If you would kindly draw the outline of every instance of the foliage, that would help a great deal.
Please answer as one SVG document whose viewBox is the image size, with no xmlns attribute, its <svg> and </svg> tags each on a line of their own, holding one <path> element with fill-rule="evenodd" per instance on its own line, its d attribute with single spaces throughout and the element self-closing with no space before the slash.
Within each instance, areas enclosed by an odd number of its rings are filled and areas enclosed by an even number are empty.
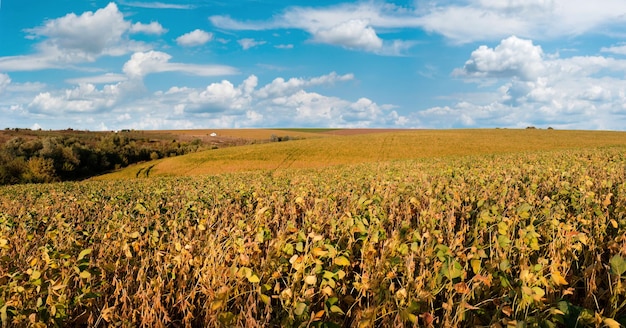
<svg viewBox="0 0 626 328">
<path fill-rule="evenodd" d="M 171 178 L 7 186 L 0 189 L 0 318 L 4 326 L 54 325 L 63 326 L 255 326 L 371 327 L 376 326 L 615 326 L 626 319 L 626 156 L 624 147 L 605 148 L 369 163 L 314 170 L 293 170 L 185 178 Z"/>
<path fill-rule="evenodd" d="M 25 134 L 13 137 L 4 143 L 0 148 L 0 185 L 23 183 L 35 183 L 74 180 L 79 180 L 136 163 L 171 156 L 181 155 L 196 151 L 202 147 L 202 141 L 194 140 L 190 142 L 165 142 L 139 138 L 131 133 L 93 133 L 89 134 L 67 131 L 63 134 L 59 133 L 47 135 L 39 131 L 34 136 Z"/>
</svg>

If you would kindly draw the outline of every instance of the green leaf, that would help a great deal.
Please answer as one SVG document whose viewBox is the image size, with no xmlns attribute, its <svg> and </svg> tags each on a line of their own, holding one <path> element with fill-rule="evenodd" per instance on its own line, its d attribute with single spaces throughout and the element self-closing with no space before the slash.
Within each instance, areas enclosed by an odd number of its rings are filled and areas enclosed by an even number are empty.
<svg viewBox="0 0 626 328">
<path fill-rule="evenodd" d="M 282 250 L 282 251 L 288 255 L 293 255 L 294 253 L 294 249 L 293 245 L 289 243 L 290 244 L 285 244 L 285 245 Z"/>
<path fill-rule="evenodd" d="M 611 273 L 620 276 L 625 272 L 626 272 L 626 261 L 620 256 L 616 254 L 610 259 L 610 263 Z"/>
<path fill-rule="evenodd" d="M 330 307 L 330 311 L 333 313 L 341 313 L 339 314 L 345 315 L 344 311 L 338 306 L 337 305 L 333 305 Z"/>
<path fill-rule="evenodd" d="M 2 327 L 4 327 L 8 326 L 8 320 L 7 309 L 7 305 L 5 305 L 1 308 L 0 309 L 0 320 L 2 323 Z"/>
<path fill-rule="evenodd" d="M 307 305 L 304 303 L 301 302 L 297 304 L 295 309 L 294 312 L 297 316 L 301 316 L 304 312 L 306 309 Z"/>
<path fill-rule="evenodd" d="M 498 243 L 498 244 L 501 248 L 505 248 L 509 246 L 511 242 L 511 240 L 506 236 L 502 235 L 498 235 L 497 239 Z"/>
<path fill-rule="evenodd" d="M 450 280 L 461 277 L 463 274 L 463 268 L 458 261 L 455 260 L 451 263 L 447 263 L 447 262 L 442 266 L 441 273 Z"/>
<path fill-rule="evenodd" d="M 82 260 L 85 256 L 89 255 L 92 251 L 91 247 L 80 252 L 77 259 L 78 261 Z"/>
</svg>

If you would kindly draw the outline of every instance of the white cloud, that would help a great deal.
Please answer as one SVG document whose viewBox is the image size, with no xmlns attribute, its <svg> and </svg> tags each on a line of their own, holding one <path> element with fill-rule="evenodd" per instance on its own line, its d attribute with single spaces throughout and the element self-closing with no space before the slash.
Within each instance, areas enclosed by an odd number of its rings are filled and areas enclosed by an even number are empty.
<svg viewBox="0 0 626 328">
<path fill-rule="evenodd" d="M 275 48 L 280 49 L 292 49 L 294 48 L 293 44 L 278 44 L 280 45 L 276 45 Z"/>
<path fill-rule="evenodd" d="M 292 93 L 303 88 L 318 85 L 331 85 L 336 82 L 352 80 L 355 76 L 353 74 L 337 75 L 334 71 L 332 73 L 318 77 L 309 79 L 297 78 L 291 78 L 286 81 L 280 77 L 275 79 L 270 83 L 261 88 L 258 92 L 259 97 L 264 98 L 282 96 L 286 94 Z"/>
<path fill-rule="evenodd" d="M 243 50 L 247 50 L 254 47 L 265 44 L 267 42 L 263 41 L 257 41 L 253 39 L 249 38 L 245 38 L 237 41 L 243 49 Z"/>
<path fill-rule="evenodd" d="M 126 6 L 136 7 L 140 8 L 159 9 L 177 9 L 186 10 L 193 9 L 196 7 L 192 5 L 187 5 L 175 4 L 159 2 L 150 2 L 128 1 L 130 2 L 124 1 L 120 1 L 120 3 Z"/>
<path fill-rule="evenodd" d="M 6 89 L 11 82 L 11 81 L 10 77 L 6 74 L 4 74 L 0 73 L 0 94 Z"/>
<path fill-rule="evenodd" d="M 95 12 L 86 12 L 78 16 L 73 13 L 67 14 L 66 16 L 48 21 L 42 26 L 27 30 L 34 38 L 45 37 L 49 38 L 44 42 L 44 47 L 49 47 L 81 51 L 93 55 L 101 54 L 107 48 L 116 46 L 122 39 L 123 34 L 130 28 L 130 23 L 124 20 L 124 16 L 118 9 L 114 3 L 110 3 L 104 8 L 100 9 Z"/>
<path fill-rule="evenodd" d="M 369 26 L 367 21 L 361 20 L 350 20 L 326 29 L 321 29 L 316 32 L 313 39 L 314 41 L 329 44 L 342 46 L 351 49 L 359 49 L 369 51 L 377 51 L 382 48 L 383 42 L 377 35 L 373 28 Z"/>
<path fill-rule="evenodd" d="M 614 28 L 620 28 L 624 21 L 623 13 L 626 12 L 626 3 L 619 0 L 603 0 L 592 2 L 581 0 L 531 0 L 527 1 L 517 0 L 502 1 L 492 0 L 473 0 L 461 5 L 444 2 L 442 5 L 430 7 L 422 11 L 420 17 L 425 29 L 439 33 L 458 43 L 465 43 L 482 40 L 492 40 L 513 34 L 536 39 L 556 38 L 566 36 L 572 36 L 599 29 L 603 31 L 608 31 Z"/>
<path fill-rule="evenodd" d="M 121 74 L 107 73 L 105 74 L 96 76 L 92 76 L 76 78 L 67 79 L 66 82 L 72 84 L 85 84 L 89 83 L 94 84 L 102 84 L 119 82 L 126 81 L 128 77 Z"/>
<path fill-rule="evenodd" d="M 626 55 L 626 45 L 622 44 L 622 45 L 613 46 L 609 47 L 603 47 L 601 48 L 601 52 L 606 52 L 621 55 Z"/>
<path fill-rule="evenodd" d="M 469 100 L 466 95 L 460 97 L 454 106 L 433 107 L 418 114 L 419 120 L 431 126 L 448 127 L 484 127 L 488 126 L 519 127 L 534 125 L 542 127 L 600 129 L 622 129 L 626 121 L 626 82 L 621 78 L 626 72 L 626 60 L 620 60 L 598 56 L 578 56 L 561 58 L 556 54 L 545 54 L 540 46 L 536 46 L 529 40 L 510 37 L 503 40 L 494 48 L 481 46 L 471 54 L 464 67 L 455 70 L 454 74 L 474 82 L 481 82 L 485 79 L 489 79 L 496 89 L 489 94 Z"/>
<path fill-rule="evenodd" d="M 375 52 L 381 54 L 398 54 L 390 51 L 381 51 L 377 44 L 372 42 L 374 34 L 385 43 L 384 33 L 398 29 L 421 29 L 440 34 L 456 43 L 466 43 L 478 41 L 497 40 L 512 35 L 535 39 L 551 39 L 578 35 L 591 31 L 606 33 L 621 31 L 625 20 L 626 2 L 619 0 L 599 0 L 594 2 L 583 0 L 466 0 L 464 1 L 441 1 L 415 2 L 414 8 L 373 1 L 340 4 L 326 7 L 289 7 L 283 12 L 266 21 L 239 21 L 228 16 L 213 16 L 209 18 L 213 25 L 224 29 L 237 30 L 301 29 L 311 34 L 314 40 L 348 48 Z M 367 27 L 356 26 L 352 21 L 360 21 L 367 22 Z M 406 42 L 411 40 L 396 40 Z"/>
<path fill-rule="evenodd" d="M 163 27 L 160 23 L 156 22 L 152 22 L 148 24 L 139 23 L 136 23 L 131 26 L 130 31 L 132 33 L 140 33 L 151 34 L 160 35 L 166 33 L 168 30 L 164 28 Z"/>
<path fill-rule="evenodd" d="M 213 39 L 213 34 L 204 31 L 199 29 L 193 31 L 185 34 L 177 38 L 176 41 L 179 45 L 191 47 L 192 46 L 199 46 L 204 44 L 208 42 Z"/>
<path fill-rule="evenodd" d="M 179 128 L 186 129 L 210 126 L 228 128 L 238 127 L 281 126 L 315 126 L 350 127 L 393 126 L 410 122 L 407 118 L 397 114 L 391 105 L 380 105 L 368 98 L 349 100 L 306 90 L 318 86 L 330 86 L 355 79 L 353 74 L 341 74 L 334 73 L 308 78 L 278 78 L 260 85 L 258 78 L 252 75 L 237 84 L 230 79 L 208 84 L 205 88 L 174 86 L 165 91 L 147 92 L 140 78 L 170 65 L 168 56 L 161 53 L 141 53 L 145 60 L 134 59 L 137 66 L 126 66 L 130 79 L 112 84 L 97 85 L 93 83 L 81 83 L 73 88 L 40 92 L 43 87 L 27 89 L 31 96 L 20 105 L 6 104 L 0 99 L 0 113 L 11 113 L 12 117 L 20 116 L 35 121 L 46 120 L 46 128 L 63 128 L 74 126 L 95 130 L 102 124 L 111 129 L 133 128 L 140 129 Z M 11 83 L 7 90 L 15 88 Z M 106 77 L 91 77 L 95 79 Z"/>
<path fill-rule="evenodd" d="M 305 88 L 322 85 L 330 86 L 336 83 L 351 80 L 355 77 L 351 74 L 340 75 L 332 73 L 311 78 L 276 78 L 271 82 L 259 87 L 257 76 L 251 75 L 237 86 L 229 80 L 213 83 L 202 89 L 182 87 L 172 87 L 166 92 L 160 92 L 153 95 L 154 102 L 149 108 L 163 108 L 169 115 L 167 120 L 176 120 L 183 117 L 194 122 L 193 126 L 198 127 L 209 125 L 219 127 L 286 126 L 314 126 L 359 127 L 391 125 L 408 121 L 390 109 L 394 106 L 385 105 L 381 106 L 366 98 L 361 98 L 354 102 L 336 97 L 325 96 L 319 93 L 307 91 Z"/>
<path fill-rule="evenodd" d="M 77 112 L 81 113 L 90 112 L 96 112 L 104 109 L 111 108 L 118 103 L 121 98 L 122 93 L 121 84 L 111 85 L 107 85 L 99 90 L 92 84 L 81 84 L 73 89 L 66 90 L 55 95 L 49 92 L 44 92 L 37 95 L 28 106 L 31 111 L 53 115 L 65 112 Z"/>
<path fill-rule="evenodd" d="M 167 53 L 156 51 L 150 51 L 146 52 L 138 52 L 133 54 L 130 60 L 125 63 L 122 70 L 131 78 L 142 78 L 147 75 L 152 73 L 167 72 L 179 72 L 201 76 L 210 76 L 229 75 L 236 74 L 237 70 L 233 67 L 221 65 L 202 65 L 196 64 L 170 63 L 171 56 Z"/>
<path fill-rule="evenodd" d="M 130 40 L 127 35 L 134 30 L 151 31 L 155 32 L 159 25 L 155 24 L 144 25 L 139 23 L 134 25 L 124 19 L 124 15 L 119 11 L 115 3 L 110 3 L 105 7 L 93 12 L 89 11 L 78 15 L 71 13 L 59 18 L 47 20 L 43 25 L 26 30 L 29 34 L 28 38 L 40 41 L 34 45 L 36 52 L 29 55 L 0 57 L 0 70 L 7 71 L 30 71 L 53 68 L 75 68 L 77 64 L 94 61 L 101 56 L 120 56 L 131 52 L 147 50 L 147 45 L 141 42 Z"/>
<path fill-rule="evenodd" d="M 329 44 L 355 50 L 368 51 L 384 55 L 398 55 L 399 50 L 405 50 L 415 43 L 404 40 L 384 40 L 379 37 L 376 31 L 377 28 L 391 29 L 396 28 L 415 28 L 420 27 L 418 17 L 404 8 L 389 4 L 383 4 L 372 2 L 354 4 L 342 4 L 324 8 L 298 7 L 290 7 L 281 14 L 276 16 L 271 21 L 251 22 L 238 21 L 226 16 L 212 16 L 208 19 L 217 27 L 234 30 L 262 30 L 284 28 L 294 28 L 301 29 L 310 33 L 314 42 Z M 396 47 L 402 43 L 404 47 Z"/>
<path fill-rule="evenodd" d="M 504 40 L 495 48 L 489 48 L 483 45 L 476 50 L 472 52 L 471 56 L 462 69 L 455 70 L 454 74 L 460 76 L 483 78 L 500 77 L 516 77 L 523 80 L 529 80 L 536 79 L 540 73 L 544 70 L 543 56 L 543 52 L 540 46 L 536 46 L 529 40 L 520 39 L 514 36 L 512 36 Z"/>
</svg>

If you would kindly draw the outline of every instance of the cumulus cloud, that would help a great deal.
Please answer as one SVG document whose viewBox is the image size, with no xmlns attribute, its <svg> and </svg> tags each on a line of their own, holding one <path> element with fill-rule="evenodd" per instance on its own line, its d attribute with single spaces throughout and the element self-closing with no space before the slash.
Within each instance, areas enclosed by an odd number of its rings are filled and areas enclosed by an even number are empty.
<svg viewBox="0 0 626 328">
<path fill-rule="evenodd" d="M 75 112 L 79 113 L 94 112 L 113 107 L 119 101 L 122 90 L 120 84 L 112 85 L 108 85 L 99 90 L 92 84 L 81 84 L 73 89 L 66 90 L 57 94 L 53 94 L 50 92 L 44 92 L 39 94 L 29 103 L 28 108 L 33 112 L 53 115 L 65 112 Z"/>
<path fill-rule="evenodd" d="M 494 48 L 481 46 L 473 52 L 463 67 L 455 70 L 453 74 L 469 81 L 482 83 L 483 79 L 490 79 L 495 90 L 484 92 L 482 96 L 469 101 L 467 96 L 460 97 L 455 105 L 435 107 L 418 113 L 419 120 L 432 126 L 449 127 L 495 126 L 524 127 L 529 125 L 548 126 L 563 128 L 610 129 L 623 129 L 626 95 L 626 82 L 615 74 L 622 76 L 626 73 L 626 60 L 621 60 L 599 56 L 577 56 L 562 58 L 557 54 L 545 54 L 540 46 L 534 45 L 532 41 L 515 37 L 510 37 L 503 40 Z"/>
<path fill-rule="evenodd" d="M 490 48 L 484 45 L 473 51 L 469 59 L 462 69 L 455 70 L 454 74 L 459 76 L 483 78 L 500 77 L 516 77 L 523 80 L 530 80 L 535 79 L 544 71 L 543 52 L 541 47 L 533 45 L 532 40 L 525 40 L 512 36 L 503 40 L 496 48 Z"/>
<path fill-rule="evenodd" d="M 89 129 L 97 129 L 100 123 L 111 129 L 131 128 L 142 129 L 177 128 L 186 129 L 210 126 L 227 128 L 283 126 L 359 127 L 407 125 L 408 119 L 398 114 L 391 105 L 381 105 L 366 97 L 350 100 L 315 92 L 308 88 L 332 85 L 353 80 L 354 74 L 338 74 L 334 72 L 316 77 L 278 78 L 261 84 L 254 74 L 237 83 L 227 79 L 210 83 L 205 88 L 171 87 L 167 90 L 150 93 L 143 86 L 141 79 L 132 78 L 112 84 L 97 85 L 92 83 L 83 83 L 65 90 L 38 92 L 27 101 L 24 106 L 14 109 L 24 115 L 39 119 L 45 119 L 49 128 L 60 128 L 77 124 Z M 130 66 L 127 70 L 129 76 L 141 77 L 154 71 L 158 65 L 169 64 L 169 57 L 162 54 L 141 53 L 148 58 L 138 66 Z M 0 112 L 7 111 L 0 100 Z M 54 121 L 61 116 L 63 121 Z"/>
<path fill-rule="evenodd" d="M 177 43 L 182 46 L 186 46 L 190 47 L 195 46 L 199 46 L 207 43 L 213 38 L 213 34 L 199 29 L 193 31 L 180 36 L 176 40 Z"/>
<path fill-rule="evenodd" d="M 122 70 L 131 78 L 142 78 L 147 75 L 152 73 L 169 72 L 181 72 L 194 75 L 203 76 L 210 76 L 229 75 L 236 74 L 237 70 L 233 67 L 222 65 L 200 65 L 196 64 L 170 63 L 171 56 L 167 53 L 156 51 L 150 51 L 146 52 L 138 52 L 133 54 L 130 60 L 125 63 Z"/>
<path fill-rule="evenodd" d="M 254 47 L 265 44 L 267 42 L 263 41 L 257 41 L 251 38 L 245 38 L 237 41 L 243 49 L 243 50 L 247 50 Z"/>
<path fill-rule="evenodd" d="M 591 31 L 598 31 L 608 33 L 622 30 L 626 8 L 626 2 L 619 0 L 602 0 L 594 2 L 581 0 L 468 0 L 466 1 L 443 1 L 415 2 L 415 7 L 406 7 L 374 1 L 341 4 L 324 7 L 303 7 L 293 6 L 265 21 L 241 21 L 228 16 L 213 16 L 209 18 L 213 25 L 224 29 L 237 30 L 301 29 L 311 34 L 314 40 L 351 49 L 369 51 L 381 54 L 398 54 L 388 50 L 382 51 L 363 40 L 373 39 L 374 35 L 383 41 L 383 48 L 394 40 L 387 40 L 382 36 L 385 32 L 400 29 L 422 29 L 445 36 L 454 43 L 464 44 L 477 41 L 498 40 L 511 34 L 534 39 L 544 39 L 578 35 Z M 359 21 L 368 22 L 366 27 L 354 23 Z M 407 42 L 411 40 L 395 40 Z"/>
<path fill-rule="evenodd" d="M 291 78 L 287 81 L 280 77 L 275 79 L 270 83 L 262 87 L 258 92 L 259 97 L 264 98 L 280 96 L 288 93 L 292 93 L 303 88 L 318 85 L 331 85 L 336 82 L 353 80 L 355 75 L 351 74 L 339 75 L 335 72 L 330 73 L 330 74 L 308 79 L 300 78 Z"/>
<path fill-rule="evenodd" d="M 361 20 L 350 20 L 326 29 L 321 29 L 316 32 L 313 39 L 314 41 L 324 43 L 341 46 L 353 49 L 360 49 L 368 51 L 376 51 L 382 48 L 383 42 L 377 35 L 373 28 L 369 25 L 367 21 Z"/>
<path fill-rule="evenodd" d="M 73 13 L 57 19 L 49 20 L 42 26 L 27 30 L 33 38 L 46 37 L 47 39 L 44 45 L 64 49 L 79 50 L 93 55 L 102 53 L 108 47 L 114 46 L 121 41 L 123 35 L 130 27 L 130 23 L 125 20 L 123 15 L 114 3 L 110 3 L 104 8 L 100 9 L 95 12 L 85 12 L 79 16 Z"/>
<path fill-rule="evenodd" d="M 281 14 L 268 21 L 253 22 L 249 21 L 239 21 L 227 16 L 212 16 L 208 19 L 217 27 L 234 30 L 261 30 L 285 28 L 294 28 L 301 29 L 310 33 L 314 42 L 329 44 L 349 49 L 366 51 L 384 55 L 399 55 L 398 51 L 405 50 L 415 43 L 404 40 L 383 40 L 377 33 L 376 28 L 402 28 L 406 27 L 413 28 L 419 27 L 419 22 L 414 14 L 408 12 L 403 8 L 391 4 L 369 3 L 342 4 L 324 8 L 298 7 L 290 7 Z M 397 47 L 401 42 L 405 47 Z"/>
<path fill-rule="evenodd" d="M 168 31 L 159 23 L 154 21 L 148 24 L 138 23 L 136 23 L 131 26 L 130 31 L 132 33 L 140 33 L 151 34 L 160 35 L 165 33 Z"/>
<path fill-rule="evenodd" d="M 125 18 L 115 3 L 109 3 L 106 7 L 99 9 L 94 12 L 90 11 L 79 14 L 71 13 L 59 18 L 47 20 L 40 26 L 26 30 L 28 38 L 38 41 L 34 46 L 35 52 L 28 55 L 0 57 L 0 70 L 9 72 L 14 71 L 32 71 L 44 69 L 51 69 L 76 68 L 76 65 L 87 62 L 93 62 L 102 56 L 121 56 L 129 53 L 148 50 L 149 46 L 142 42 L 129 39 L 129 34 L 135 33 L 161 34 L 167 32 L 159 23 L 155 22 L 148 24 L 137 23 L 133 24 Z"/>
</svg>

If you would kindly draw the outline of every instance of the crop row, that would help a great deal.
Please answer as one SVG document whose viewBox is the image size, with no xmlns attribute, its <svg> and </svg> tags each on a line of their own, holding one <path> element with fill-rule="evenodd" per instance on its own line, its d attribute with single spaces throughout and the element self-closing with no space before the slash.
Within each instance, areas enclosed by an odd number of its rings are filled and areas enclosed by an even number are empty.
<svg viewBox="0 0 626 328">
<path fill-rule="evenodd" d="M 617 326 L 626 319 L 626 160 L 623 147 L 393 162 L 345 166 L 314 170 L 293 170 L 185 178 L 173 178 L 12 186 L 0 188 L 0 317 L 3 326 L 87 325 L 92 326 L 362 326 L 502 326 L 520 324 L 547 326 Z"/>
</svg>

